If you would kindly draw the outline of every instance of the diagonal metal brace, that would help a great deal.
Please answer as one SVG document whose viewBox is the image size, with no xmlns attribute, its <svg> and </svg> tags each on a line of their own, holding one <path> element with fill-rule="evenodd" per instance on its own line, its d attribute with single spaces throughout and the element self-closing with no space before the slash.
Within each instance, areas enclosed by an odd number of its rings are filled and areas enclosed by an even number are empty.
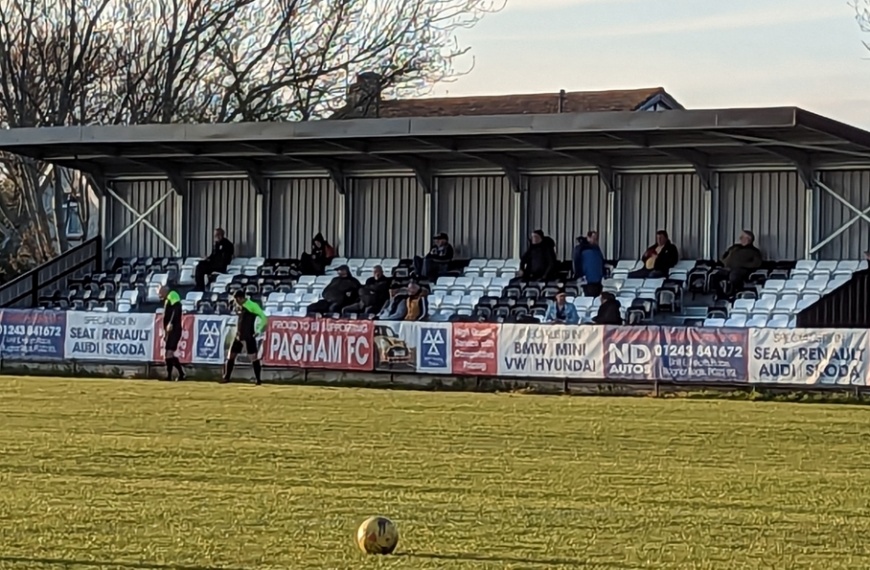
<svg viewBox="0 0 870 570">
<path fill-rule="evenodd" d="M 107 251 L 110 248 L 132 230 L 140 223 L 149 228 L 156 236 L 167 244 L 174 252 L 178 253 L 180 249 L 146 218 L 172 195 L 168 192 L 152 203 L 145 212 L 140 213 L 122 198 L 110 187 L 105 190 L 109 195 L 135 216 L 134 221 L 104 247 Z"/>
<path fill-rule="evenodd" d="M 554 147 L 547 137 L 531 135 L 522 138 L 514 137 L 506 137 L 514 142 L 525 144 L 561 157 L 570 159 L 586 167 L 594 167 L 598 173 L 599 178 L 608 190 L 612 192 L 617 189 L 617 176 L 609 158 L 598 152 L 592 151 L 581 151 L 570 149 L 561 149 Z"/>
<path fill-rule="evenodd" d="M 402 155 L 378 155 L 378 158 L 384 159 L 395 164 L 409 169 L 413 171 L 418 182 L 427 194 L 432 194 L 434 189 L 434 175 L 428 161 L 415 157 Z"/>
<path fill-rule="evenodd" d="M 709 166 L 709 159 L 707 155 L 698 151 L 690 149 L 669 149 L 656 149 L 660 152 L 682 161 L 686 162 L 692 166 L 700 180 L 703 188 L 708 191 L 713 191 L 715 184 L 715 170 Z"/>
<path fill-rule="evenodd" d="M 341 165 L 338 161 L 330 159 L 315 157 L 309 157 L 293 157 L 294 159 L 309 165 L 325 170 L 341 195 L 347 194 L 347 178 Z"/>
<path fill-rule="evenodd" d="M 488 163 L 502 170 L 513 190 L 517 193 L 523 193 L 526 189 L 523 179 L 520 173 L 517 165 L 515 161 L 509 158 L 500 155 L 490 154 L 468 153 L 462 153 L 469 156 Z"/>
</svg>

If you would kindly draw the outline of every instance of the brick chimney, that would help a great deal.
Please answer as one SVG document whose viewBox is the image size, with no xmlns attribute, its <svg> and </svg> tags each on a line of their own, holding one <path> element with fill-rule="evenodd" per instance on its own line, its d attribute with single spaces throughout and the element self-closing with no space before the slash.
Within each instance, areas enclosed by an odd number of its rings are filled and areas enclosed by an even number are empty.
<svg viewBox="0 0 870 570">
<path fill-rule="evenodd" d="M 375 72 L 364 72 L 357 75 L 356 82 L 349 86 L 347 92 L 347 106 L 352 109 L 353 115 L 358 117 L 375 118 L 379 116 L 379 106 L 381 99 L 382 84 L 383 80 L 382 76 Z"/>
</svg>

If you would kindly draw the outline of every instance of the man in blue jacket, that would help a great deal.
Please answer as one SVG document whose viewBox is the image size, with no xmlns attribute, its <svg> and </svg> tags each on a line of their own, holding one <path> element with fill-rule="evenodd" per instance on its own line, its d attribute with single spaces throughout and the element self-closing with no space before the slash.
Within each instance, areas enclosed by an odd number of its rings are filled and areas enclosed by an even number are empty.
<svg viewBox="0 0 870 570">
<path fill-rule="evenodd" d="M 567 296 L 565 290 L 560 290 L 555 297 L 555 301 L 550 302 L 544 317 L 544 323 L 553 324 L 557 324 L 574 325 L 579 324 L 579 316 L 575 306 L 567 302 Z"/>
<path fill-rule="evenodd" d="M 602 290 L 602 282 L 605 276 L 605 262 L 603 253 L 598 242 L 598 231 L 590 230 L 585 238 L 581 237 L 577 238 L 578 245 L 573 250 L 573 265 L 575 277 L 578 280 L 585 277 L 586 281 L 583 290 L 585 296 L 596 297 L 600 295 Z"/>
</svg>

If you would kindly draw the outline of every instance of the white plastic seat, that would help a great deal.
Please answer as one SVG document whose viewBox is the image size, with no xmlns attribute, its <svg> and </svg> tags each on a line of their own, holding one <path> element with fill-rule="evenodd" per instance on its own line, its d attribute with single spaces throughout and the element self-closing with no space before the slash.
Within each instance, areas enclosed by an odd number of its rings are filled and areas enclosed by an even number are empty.
<svg viewBox="0 0 870 570">
<path fill-rule="evenodd" d="M 615 293 L 619 292 L 622 288 L 624 284 L 624 279 L 619 279 L 612 278 L 608 279 L 604 279 L 602 282 L 602 290 Z"/>
<path fill-rule="evenodd" d="M 492 279 L 487 277 L 474 277 L 471 286 L 475 287 L 479 287 L 485 289 L 489 287 L 492 283 Z"/>
<path fill-rule="evenodd" d="M 812 273 L 815 268 L 817 263 L 815 260 L 807 259 L 797 260 L 793 273 L 795 272 L 807 274 Z"/>
<path fill-rule="evenodd" d="M 474 278 L 470 277 L 457 277 L 453 283 L 453 287 L 461 288 L 466 289 L 471 286 L 474 282 Z"/>
<path fill-rule="evenodd" d="M 388 273 L 393 269 L 398 266 L 401 260 L 397 258 L 385 258 L 382 262 L 382 267 L 385 272 Z"/>
<path fill-rule="evenodd" d="M 503 291 L 503 288 L 499 287 L 490 287 L 490 288 L 486 290 L 486 295 L 490 297 L 496 297 L 496 298 L 500 297 Z"/>
<path fill-rule="evenodd" d="M 284 302 L 286 298 L 286 294 L 282 292 L 273 292 L 268 295 L 266 303 L 272 303 L 279 304 Z"/>
<path fill-rule="evenodd" d="M 506 287 L 510 285 L 510 278 L 498 277 L 496 278 L 492 278 L 491 281 L 490 286 L 494 288 L 499 287 L 497 288 L 502 288 Z"/>
<path fill-rule="evenodd" d="M 732 316 L 724 322 L 724 326 L 727 327 L 738 328 L 742 328 L 746 326 L 747 318 L 747 314 L 737 314 Z"/>
<path fill-rule="evenodd" d="M 825 294 L 829 293 L 835 290 L 849 281 L 849 278 L 837 278 L 829 281 L 825 288 L 824 293 Z"/>
<path fill-rule="evenodd" d="M 668 278 L 672 280 L 682 281 L 684 282 L 688 280 L 688 272 L 683 270 L 676 269 L 672 269 L 669 273 Z"/>
<path fill-rule="evenodd" d="M 195 282 L 194 272 L 194 268 L 182 267 L 179 277 L 179 285 L 193 285 Z"/>
<path fill-rule="evenodd" d="M 149 279 L 149 284 L 157 284 L 166 285 L 168 281 L 168 274 L 164 273 L 152 273 Z"/>
<path fill-rule="evenodd" d="M 779 292 L 783 294 L 788 293 L 801 293 L 805 288 L 807 284 L 807 280 L 803 279 L 790 279 L 784 282 L 783 287 Z"/>
<path fill-rule="evenodd" d="M 264 303 L 263 308 L 267 315 L 276 315 L 282 309 L 278 303 L 268 302 L 268 301 Z"/>
<path fill-rule="evenodd" d="M 766 327 L 768 320 L 767 315 L 755 315 L 746 321 L 745 327 L 749 328 L 762 328 Z"/>
<path fill-rule="evenodd" d="M 309 275 L 303 275 L 298 278 L 296 285 L 298 287 L 308 288 L 313 285 L 316 281 L 317 277 Z"/>
<path fill-rule="evenodd" d="M 767 315 L 772 312 L 778 299 L 774 296 L 765 295 L 758 299 L 754 304 L 752 311 L 753 315 Z"/>
<path fill-rule="evenodd" d="M 738 315 L 744 315 L 752 313 L 755 303 L 755 299 L 736 299 L 733 304 L 729 313 L 733 316 Z"/>
<path fill-rule="evenodd" d="M 131 304 L 124 302 L 119 302 L 116 307 L 116 312 L 121 313 L 126 313 L 130 312 L 131 308 Z"/>
<path fill-rule="evenodd" d="M 769 328 L 790 328 L 790 323 L 791 319 L 790 315 L 782 314 L 776 314 L 770 318 L 766 325 Z"/>
<path fill-rule="evenodd" d="M 244 265 L 242 265 L 235 263 L 230 264 L 227 268 L 226 275 L 237 275 L 241 274 L 244 269 Z"/>
<path fill-rule="evenodd" d="M 622 287 L 620 288 L 620 292 L 632 293 L 642 288 L 644 284 L 644 279 L 626 279 L 623 283 Z"/>
<path fill-rule="evenodd" d="M 466 295 L 461 297 L 459 305 L 461 307 L 474 308 L 478 302 L 480 298 L 472 295 Z"/>
<path fill-rule="evenodd" d="M 801 297 L 795 310 L 799 312 L 811 306 L 820 300 L 820 295 L 816 294 L 805 294 L 801 296 Z"/>
<path fill-rule="evenodd" d="M 315 303 L 320 300 L 320 296 L 315 294 L 305 294 L 301 299 L 299 305 L 307 307 L 307 306 Z"/>
<path fill-rule="evenodd" d="M 861 268 L 862 262 L 854 260 L 842 260 L 844 261 L 839 261 L 836 268 L 835 272 L 846 272 L 853 273 Z"/>
<path fill-rule="evenodd" d="M 148 285 L 146 298 L 146 302 L 151 303 L 157 303 L 160 301 L 159 296 L 159 292 L 162 286 L 159 282 L 153 282 Z"/>
<path fill-rule="evenodd" d="M 826 278 L 815 278 L 805 283 L 803 291 L 806 292 L 817 293 L 819 294 L 824 291 L 827 287 L 829 280 Z"/>
<path fill-rule="evenodd" d="M 763 292 L 768 293 L 777 293 L 783 290 L 786 281 L 777 279 L 773 279 L 766 281 L 763 288 Z"/>
<path fill-rule="evenodd" d="M 194 291 L 190 291 L 185 295 L 185 300 L 195 303 L 200 301 L 203 296 L 203 292 Z M 131 293 L 129 291 L 124 293 Z M 136 291 L 131 291 L 134 293 Z"/>
<path fill-rule="evenodd" d="M 593 297 L 580 296 L 574 299 L 574 305 L 579 309 L 577 310 L 584 309 L 588 309 L 592 307 L 594 299 Z"/>
<path fill-rule="evenodd" d="M 467 268 L 472 269 L 481 269 L 486 267 L 488 262 L 486 259 L 471 259 Z"/>
<path fill-rule="evenodd" d="M 461 302 L 461 297 L 456 296 L 452 295 L 447 295 L 442 299 L 441 308 L 446 309 L 454 310 L 460 306 Z"/>
<path fill-rule="evenodd" d="M 317 276 L 314 281 L 313 285 L 320 285 L 325 286 L 329 284 L 334 278 L 334 276 L 324 275 L 322 276 Z"/>
<path fill-rule="evenodd" d="M 488 260 L 485 267 L 489 269 L 502 269 L 505 265 L 505 260 L 494 259 L 492 260 Z"/>
<path fill-rule="evenodd" d="M 521 259 L 509 259 L 504 262 L 503 268 L 507 270 L 512 270 L 516 271 L 520 269 Z"/>
<path fill-rule="evenodd" d="M 432 311 L 432 309 L 437 309 L 441 307 L 443 299 L 442 295 L 432 293 L 427 297 L 427 301 L 430 308 L 430 314 Z"/>
<path fill-rule="evenodd" d="M 439 277 L 435 283 L 440 287 L 444 287 L 449 288 L 455 285 L 456 279 L 455 277 L 445 276 L 441 276 L 443 277 Z"/>
<path fill-rule="evenodd" d="M 840 262 L 835 260 L 821 260 L 816 263 L 815 271 L 823 272 L 832 273 L 838 269 Z"/>
<path fill-rule="evenodd" d="M 707 318 L 704 322 L 704 326 L 710 328 L 720 328 L 725 326 L 726 320 L 721 318 Z"/>
<path fill-rule="evenodd" d="M 793 294 L 785 295 L 779 298 L 776 303 L 773 310 L 773 315 L 790 315 L 795 313 L 798 302 L 798 296 Z"/>
<path fill-rule="evenodd" d="M 674 267 L 671 272 L 677 271 L 687 273 L 692 270 L 695 266 L 697 262 L 696 260 L 680 260 Z"/>
<path fill-rule="evenodd" d="M 637 260 L 619 260 L 615 269 L 615 271 L 619 271 L 630 272 L 634 271 L 640 267 L 641 262 Z"/>
</svg>

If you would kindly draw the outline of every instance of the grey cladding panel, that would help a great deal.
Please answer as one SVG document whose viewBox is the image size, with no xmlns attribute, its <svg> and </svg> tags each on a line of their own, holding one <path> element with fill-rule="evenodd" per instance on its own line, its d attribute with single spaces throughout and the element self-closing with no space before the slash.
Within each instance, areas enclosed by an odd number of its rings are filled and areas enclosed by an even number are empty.
<svg viewBox="0 0 870 570">
<path fill-rule="evenodd" d="M 657 230 L 665 230 L 679 250 L 682 259 L 695 259 L 702 255 L 703 236 L 709 229 L 704 227 L 704 191 L 697 175 L 689 173 L 626 175 L 622 179 L 621 219 L 617 219 L 617 227 L 621 229 L 619 258 L 624 259 L 637 259 L 655 239 Z"/>
<path fill-rule="evenodd" d="M 526 226 L 528 230 L 540 229 L 555 239 L 560 258 L 570 259 L 577 236 L 585 235 L 590 230 L 598 230 L 603 249 L 609 237 L 603 233 L 606 229 L 608 216 L 607 189 L 596 175 L 556 175 L 552 176 L 533 176 L 528 179 L 529 194 Z"/>
<path fill-rule="evenodd" d="M 342 214 L 343 200 L 331 180 L 327 178 L 292 178 L 270 180 L 270 202 L 268 206 L 268 217 L 270 228 L 268 257 L 298 258 L 304 251 L 310 251 L 311 238 L 320 231 L 328 241 L 337 248 L 339 255 L 346 254 Z"/>
<path fill-rule="evenodd" d="M 796 172 L 780 171 L 774 172 L 739 173 L 721 173 L 719 180 L 719 220 L 712 221 L 718 229 L 719 256 L 734 242 L 744 228 L 755 232 L 758 247 L 768 260 L 791 260 L 803 258 L 805 249 L 806 201 L 805 189 Z"/>
<path fill-rule="evenodd" d="M 204 255 L 211 251 L 213 230 L 219 227 L 225 229 L 228 239 L 233 242 L 236 256 L 252 256 L 256 254 L 258 224 L 256 208 L 256 193 L 248 181 L 243 179 L 191 180 L 188 185 L 189 205 L 185 208 L 189 229 L 188 233 L 189 255 Z"/>
<path fill-rule="evenodd" d="M 437 222 L 432 229 L 434 234 L 441 231 L 448 233 L 458 258 L 512 258 L 515 237 L 513 192 L 506 178 L 499 176 L 474 176 L 470 177 L 443 177 L 437 179 Z"/>
<path fill-rule="evenodd" d="M 428 213 L 425 204 L 425 193 L 414 177 L 390 177 L 386 178 L 356 178 L 349 181 L 350 208 L 349 213 L 353 237 L 350 257 L 365 258 L 405 258 L 424 253 L 428 250 L 429 240 L 426 235 L 426 220 Z"/>
</svg>

